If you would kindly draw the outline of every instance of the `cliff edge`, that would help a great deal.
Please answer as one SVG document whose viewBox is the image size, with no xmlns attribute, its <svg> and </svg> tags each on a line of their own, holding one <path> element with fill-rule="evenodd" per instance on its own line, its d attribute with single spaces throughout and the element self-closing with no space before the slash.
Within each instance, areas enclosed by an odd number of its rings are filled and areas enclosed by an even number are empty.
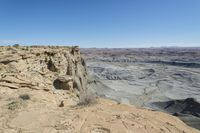
<svg viewBox="0 0 200 133">
<path fill-rule="evenodd" d="M 121 104 L 109 100 L 101 99 L 96 99 L 95 103 L 90 101 L 95 99 L 88 98 L 87 92 L 87 75 L 86 66 L 84 61 L 80 54 L 79 47 L 37 47 L 8 46 L 6 47 L 0 47 L 0 133 L 68 133 L 107 133 L 114 132 L 112 133 L 136 132 L 140 133 L 153 132 L 164 132 L 168 133 L 172 132 L 189 133 L 197 133 L 199 131 L 188 126 L 176 117 L 163 113 Z M 86 102 L 81 101 L 85 98 Z"/>
</svg>

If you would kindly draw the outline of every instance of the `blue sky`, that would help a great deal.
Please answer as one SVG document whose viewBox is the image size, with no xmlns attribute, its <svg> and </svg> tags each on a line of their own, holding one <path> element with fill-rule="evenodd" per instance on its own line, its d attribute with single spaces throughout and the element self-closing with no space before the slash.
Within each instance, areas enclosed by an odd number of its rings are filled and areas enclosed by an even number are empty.
<svg viewBox="0 0 200 133">
<path fill-rule="evenodd" d="M 149 47 L 172 46 L 200 46 L 200 0 L 0 0 L 0 45 L 10 45 L 16 43 L 34 45 L 41 44 L 50 45 L 67 45 L 65 44 L 74 45 L 79 45 L 82 47 Z"/>
</svg>

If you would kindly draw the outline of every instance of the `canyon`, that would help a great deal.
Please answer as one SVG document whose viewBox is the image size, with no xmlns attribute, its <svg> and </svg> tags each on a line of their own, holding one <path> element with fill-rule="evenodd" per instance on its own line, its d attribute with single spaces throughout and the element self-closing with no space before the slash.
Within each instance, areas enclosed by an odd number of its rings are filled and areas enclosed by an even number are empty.
<svg viewBox="0 0 200 133">
<path fill-rule="evenodd" d="M 89 73 L 92 78 L 90 86 L 95 89 L 99 96 L 111 99 L 124 104 L 133 105 L 159 111 L 165 112 L 178 117 L 189 125 L 198 129 L 200 129 L 200 59 L 200 48 L 184 48 L 174 47 L 170 48 L 164 48 L 90 48 L 80 49 L 85 58 Z"/>
<path fill-rule="evenodd" d="M 117 73 L 120 67 L 112 64 L 112 70 L 106 70 L 104 65 L 110 66 L 105 62 L 90 62 L 86 56 L 83 58 L 79 46 L 74 46 L 70 47 L 64 46 L 0 46 L 0 133 L 68 133 L 89 133 L 132 132 L 136 132 L 140 133 L 144 132 L 164 132 L 197 133 L 200 131 L 187 125 L 177 117 L 170 115 L 166 113 L 141 106 L 146 104 L 145 100 L 140 100 L 145 98 L 143 94 L 146 94 L 146 99 L 150 99 L 150 95 L 155 96 L 154 89 L 149 82 L 145 82 L 146 90 L 140 88 L 139 81 L 135 82 L 136 86 L 130 92 L 130 86 L 126 85 L 128 81 L 134 81 L 135 77 L 140 77 L 142 85 L 143 80 L 154 75 L 155 70 L 149 68 L 144 70 L 144 74 L 139 75 L 137 68 L 132 67 L 130 72 L 128 72 L 127 66 L 119 66 L 124 68 L 121 73 Z M 161 108 L 166 106 L 161 103 L 156 103 L 156 99 L 161 95 L 152 100 L 152 104 Z M 134 96 L 133 93 L 142 94 L 141 96 L 134 100 L 125 97 Z M 166 82 L 159 81 L 157 86 L 162 85 L 168 86 Z M 112 89 L 106 87 L 112 83 Z M 121 89 L 122 82 L 123 80 L 123 92 Z M 198 86 L 196 81 L 193 87 Z M 178 79 L 179 74 L 174 74 Z M 198 73 L 194 69 L 192 73 Z M 165 76 L 160 74 L 159 76 Z M 118 83 L 114 81 L 120 81 Z"/>
</svg>

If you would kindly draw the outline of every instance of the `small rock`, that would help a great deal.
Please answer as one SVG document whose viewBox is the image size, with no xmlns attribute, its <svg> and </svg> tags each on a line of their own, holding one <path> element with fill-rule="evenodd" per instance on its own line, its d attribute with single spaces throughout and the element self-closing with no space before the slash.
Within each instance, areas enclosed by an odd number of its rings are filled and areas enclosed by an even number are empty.
<svg viewBox="0 0 200 133">
<path fill-rule="evenodd" d="M 62 100 L 59 106 L 60 107 L 64 107 L 64 102 Z"/>
</svg>

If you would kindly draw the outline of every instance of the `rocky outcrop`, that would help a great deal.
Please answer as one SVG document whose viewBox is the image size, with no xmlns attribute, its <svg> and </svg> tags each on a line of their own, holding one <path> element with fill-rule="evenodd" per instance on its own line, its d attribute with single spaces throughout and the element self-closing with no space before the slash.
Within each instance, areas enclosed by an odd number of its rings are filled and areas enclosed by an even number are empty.
<svg viewBox="0 0 200 133">
<path fill-rule="evenodd" d="M 134 132 L 143 133 L 150 132 L 183 133 L 198 133 L 198 131 L 189 127 L 177 118 L 160 112 L 137 108 L 133 106 L 123 105 L 119 103 L 103 99 L 98 98 L 87 91 L 93 87 L 87 83 L 87 74 L 84 60 L 81 57 L 78 47 L 21 47 L 16 45 L 16 47 L 0 47 L 0 133 L 71 133 L 113 133 L 117 132 L 124 133 Z"/>
<path fill-rule="evenodd" d="M 86 68 L 82 58 L 80 55 L 79 48 L 77 47 L 21 47 L 23 46 L 17 47 L 11 47 L 0 47 L 0 88 L 18 89 L 22 89 L 43 90 L 48 91 L 55 94 L 63 92 L 62 96 L 63 98 L 59 99 L 62 101 L 70 95 L 66 93 L 70 93 L 74 94 L 74 99 L 78 98 L 80 93 L 84 93 L 87 87 L 87 79 Z"/>
</svg>

